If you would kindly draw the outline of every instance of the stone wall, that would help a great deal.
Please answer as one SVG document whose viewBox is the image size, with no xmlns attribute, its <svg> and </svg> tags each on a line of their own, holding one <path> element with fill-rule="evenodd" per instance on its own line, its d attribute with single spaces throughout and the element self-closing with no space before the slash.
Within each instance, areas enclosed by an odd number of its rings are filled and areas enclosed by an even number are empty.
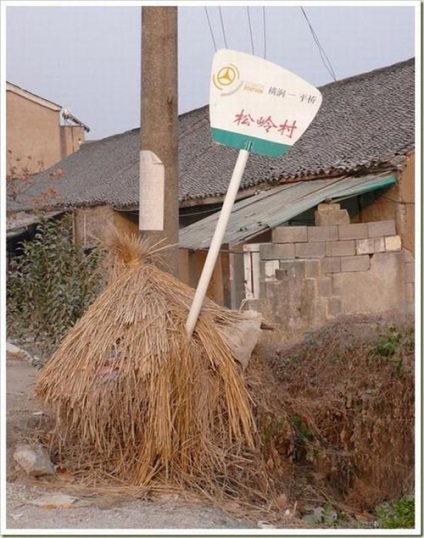
<svg viewBox="0 0 424 538">
<path fill-rule="evenodd" d="M 395 220 L 349 224 L 348 216 L 340 208 L 319 205 L 318 213 L 334 212 L 334 219 L 321 218 L 316 213 L 316 222 L 340 222 L 340 224 L 330 224 L 318 226 L 283 226 L 273 230 L 272 242 L 259 245 L 260 260 L 259 264 L 260 282 L 259 298 L 250 302 L 250 308 L 259 308 L 269 320 L 275 322 L 286 332 L 304 331 L 319 326 L 341 314 L 366 313 L 379 313 L 391 310 L 400 310 L 414 307 L 414 259 L 410 252 L 402 248 L 400 235 L 396 235 Z"/>
</svg>

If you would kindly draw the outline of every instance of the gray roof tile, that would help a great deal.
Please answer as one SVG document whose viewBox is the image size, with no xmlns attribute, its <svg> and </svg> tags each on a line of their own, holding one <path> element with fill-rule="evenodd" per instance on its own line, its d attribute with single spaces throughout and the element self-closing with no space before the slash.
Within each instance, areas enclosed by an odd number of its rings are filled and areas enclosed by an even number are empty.
<svg viewBox="0 0 424 538">
<path fill-rule="evenodd" d="M 413 59 L 326 85 L 320 88 L 323 95 L 323 103 L 311 126 L 291 150 L 280 158 L 271 158 L 252 154 L 249 158 L 242 182 L 242 189 L 261 184 L 306 177 L 336 176 L 348 173 L 363 172 L 384 166 L 394 169 L 401 165 L 405 154 L 414 148 L 415 72 Z M 134 130 L 82 145 L 80 150 L 44 172 L 37 175 L 37 190 L 41 192 L 52 183 L 51 172 L 59 167 L 65 172 L 57 184 L 62 206 L 106 204 L 119 208 L 138 204 L 139 146 L 139 128 Z M 180 201 L 224 195 L 237 157 L 237 150 L 213 143 L 210 136 L 208 106 L 183 114 L 179 118 L 179 145 Z"/>
</svg>

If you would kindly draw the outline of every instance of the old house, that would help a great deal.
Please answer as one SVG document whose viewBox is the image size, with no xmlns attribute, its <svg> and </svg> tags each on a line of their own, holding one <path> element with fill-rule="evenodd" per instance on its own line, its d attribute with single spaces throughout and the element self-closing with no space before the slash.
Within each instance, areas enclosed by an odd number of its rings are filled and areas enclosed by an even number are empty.
<svg viewBox="0 0 424 538">
<path fill-rule="evenodd" d="M 6 130 L 6 144 L 9 170 L 13 167 L 19 168 L 27 166 L 31 174 L 51 166 L 79 149 L 85 138 L 85 130 L 89 129 L 83 124 L 72 124 L 61 125 L 60 114 L 62 110 L 62 106 L 11 83 L 6 82 L 6 109 L 7 113 Z"/>
<path fill-rule="evenodd" d="M 387 310 L 412 306 L 414 296 L 414 223 L 415 79 L 414 58 L 393 65 L 329 84 L 321 88 L 323 105 L 306 133 L 287 154 L 275 159 L 256 155 L 250 156 L 209 293 L 217 301 L 237 309 L 246 299 L 252 308 L 262 308 L 287 330 L 302 330 L 340 313 Z M 82 145 L 81 150 L 59 162 L 64 174 L 56 183 L 60 198 L 50 210 L 74 210 L 76 237 L 85 245 L 101 234 L 106 223 L 113 222 L 119 227 L 138 231 L 139 129 Z M 196 285 L 237 156 L 236 150 L 213 143 L 210 136 L 208 106 L 180 115 L 179 149 L 181 278 L 192 285 Z M 48 171 L 37 176 L 37 188 L 41 190 L 52 181 Z"/>
<path fill-rule="evenodd" d="M 235 308 L 244 307 L 259 309 L 288 333 L 308 330 L 340 314 L 414 309 L 415 148 L 414 61 L 410 60 L 321 87 L 323 105 L 309 129 L 289 153 L 276 160 L 256 159 L 269 167 L 266 173 L 245 176 L 244 191 L 255 189 L 255 194 L 236 203 L 224 240 L 220 263 L 215 272 L 214 296 Z M 187 258 L 195 281 L 200 270 L 199 263 L 210 244 L 219 215 L 212 215 L 180 231 L 180 247 L 187 249 Z M 266 186 L 259 178 L 267 177 Z"/>
<path fill-rule="evenodd" d="M 19 240 L 30 237 L 27 231 L 33 229 L 37 218 L 31 214 L 20 213 L 18 205 L 13 200 L 22 202 L 22 207 L 30 211 L 36 206 L 41 205 L 53 197 L 55 190 L 51 190 L 51 184 L 45 186 L 44 190 L 39 190 L 34 183 L 33 175 L 56 164 L 69 155 L 77 151 L 85 139 L 85 134 L 89 128 L 60 105 L 6 81 L 6 165 L 8 206 L 7 233 L 7 259 L 9 263 L 9 254 L 14 251 Z M 57 170 L 50 170 L 51 175 L 58 177 Z M 61 114 L 66 123 L 61 122 Z M 55 210 L 51 215 L 59 213 Z"/>
</svg>

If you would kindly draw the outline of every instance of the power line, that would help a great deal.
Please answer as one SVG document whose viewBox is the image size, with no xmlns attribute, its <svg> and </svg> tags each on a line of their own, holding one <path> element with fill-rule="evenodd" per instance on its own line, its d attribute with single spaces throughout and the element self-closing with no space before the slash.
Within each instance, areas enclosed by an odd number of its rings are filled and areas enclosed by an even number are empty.
<svg viewBox="0 0 424 538">
<path fill-rule="evenodd" d="M 332 77 L 335 82 L 336 80 L 336 76 L 334 70 L 328 57 L 319 40 L 317 35 L 314 30 L 310 21 L 309 20 L 303 7 L 299 6 L 307 22 L 314 40 L 317 46 L 323 63 L 329 73 Z"/>
<path fill-rule="evenodd" d="M 403 205 L 415 205 L 415 202 L 410 202 L 406 201 L 396 200 L 384 194 L 381 194 L 382 197 L 387 199 L 395 203 Z"/>
<path fill-rule="evenodd" d="M 228 47 L 226 39 L 225 29 L 224 27 L 222 14 L 221 7 L 219 7 L 219 12 L 221 24 L 222 29 L 223 33 L 224 40 L 225 46 L 225 48 L 229 48 Z"/>
<path fill-rule="evenodd" d="M 215 51 L 216 53 L 217 51 L 217 47 L 213 32 L 212 26 L 210 21 L 208 13 L 207 8 L 205 5 L 204 7 L 207 19 L 210 32 L 214 47 Z"/>
<path fill-rule="evenodd" d="M 247 12 L 249 27 L 250 37 L 252 52 L 253 56 L 255 54 L 254 47 L 253 37 L 252 30 L 250 15 L 250 9 L 247 5 Z"/>
<path fill-rule="evenodd" d="M 265 6 L 263 6 L 263 26 L 264 32 L 263 36 L 264 40 L 264 59 L 266 59 L 266 23 L 265 10 Z"/>
</svg>

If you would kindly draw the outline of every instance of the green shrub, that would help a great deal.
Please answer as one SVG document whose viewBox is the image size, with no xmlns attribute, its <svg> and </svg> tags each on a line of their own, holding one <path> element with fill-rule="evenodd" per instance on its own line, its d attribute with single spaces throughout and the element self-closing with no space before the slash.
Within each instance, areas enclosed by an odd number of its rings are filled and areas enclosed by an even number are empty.
<svg viewBox="0 0 424 538">
<path fill-rule="evenodd" d="M 72 218 L 69 214 L 60 220 L 43 220 L 38 227 L 34 240 L 21 243 L 22 252 L 13 261 L 7 280 L 7 324 L 9 337 L 19 340 L 33 338 L 37 350 L 46 358 L 69 329 L 78 319 L 99 293 L 103 283 L 99 262 L 101 256 L 96 250 L 86 255 L 81 247 L 73 243 Z"/>
<path fill-rule="evenodd" d="M 399 528 L 414 528 L 415 524 L 415 500 L 414 496 L 408 495 L 390 503 L 383 503 L 376 508 L 376 513 L 378 517 L 378 527 L 390 529 Z"/>
</svg>

